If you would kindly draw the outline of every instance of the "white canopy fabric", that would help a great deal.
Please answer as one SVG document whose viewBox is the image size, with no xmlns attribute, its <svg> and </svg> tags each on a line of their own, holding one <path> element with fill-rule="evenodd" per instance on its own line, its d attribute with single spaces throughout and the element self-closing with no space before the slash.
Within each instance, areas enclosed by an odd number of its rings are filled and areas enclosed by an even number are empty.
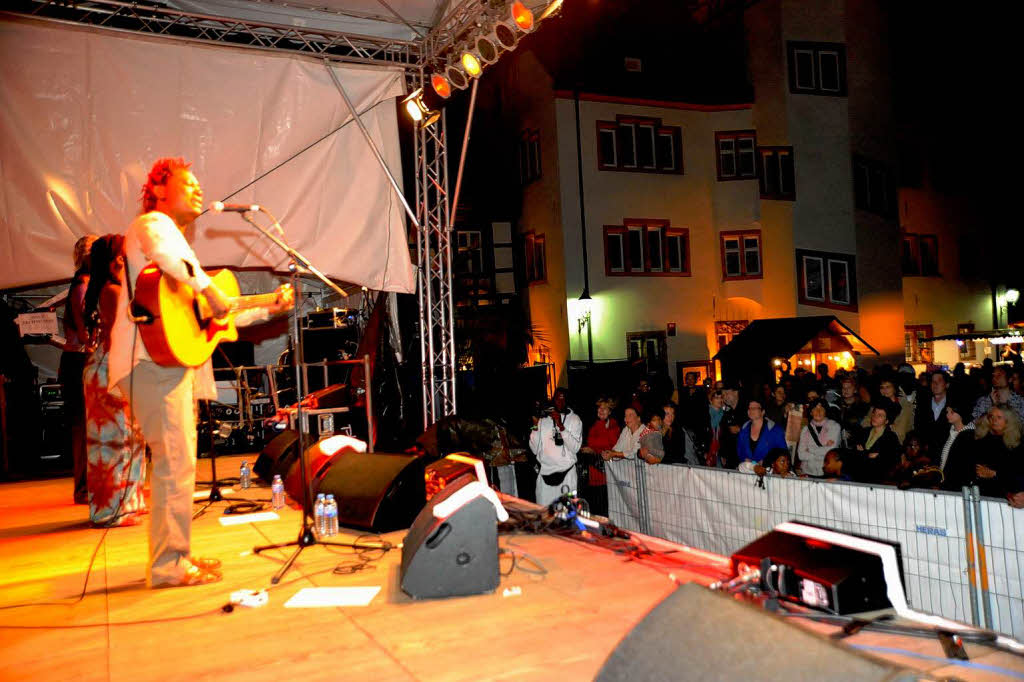
<svg viewBox="0 0 1024 682">
<path fill-rule="evenodd" d="M 20 20 L 0 21 L 0 248 L 0 288 L 12 288 L 69 278 L 73 243 L 82 235 L 122 232 L 138 212 L 140 188 L 154 159 L 177 155 L 189 160 L 205 191 L 206 202 L 257 203 L 271 209 L 283 226 L 289 242 L 333 278 L 381 290 L 409 293 L 416 290 L 402 206 L 331 79 L 324 63 L 301 57 Z M 398 182 L 402 176 L 394 97 L 404 93 L 403 70 L 333 64 L 333 68 Z M 203 265 L 284 269 L 287 259 L 265 238 L 234 214 L 200 216 L 193 243 Z"/>
</svg>

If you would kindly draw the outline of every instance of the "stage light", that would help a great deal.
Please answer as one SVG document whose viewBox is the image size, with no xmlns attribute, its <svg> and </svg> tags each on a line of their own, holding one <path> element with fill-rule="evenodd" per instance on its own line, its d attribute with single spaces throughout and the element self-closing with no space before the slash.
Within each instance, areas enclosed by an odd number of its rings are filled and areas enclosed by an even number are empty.
<svg viewBox="0 0 1024 682">
<path fill-rule="evenodd" d="M 423 91 L 420 87 L 404 99 L 402 103 L 410 117 L 420 128 L 425 128 L 434 124 L 440 117 L 440 112 L 428 109 L 422 99 Z"/>
<path fill-rule="evenodd" d="M 445 75 L 450 85 L 457 89 L 464 89 L 468 87 L 469 83 L 467 76 L 458 63 L 449 63 L 445 69 Z"/>
<path fill-rule="evenodd" d="M 480 60 L 487 64 L 491 64 L 497 61 L 499 56 L 499 48 L 497 43 L 488 35 L 483 35 L 476 38 L 474 42 L 475 48 L 475 54 L 478 55 Z"/>
<path fill-rule="evenodd" d="M 560 10 L 564 0 L 553 0 L 537 18 L 538 23 L 546 19 Z"/>
<path fill-rule="evenodd" d="M 473 78 L 479 78 L 482 72 L 482 65 L 480 59 L 474 50 L 466 49 L 461 53 L 460 62 L 467 75 Z"/>
<path fill-rule="evenodd" d="M 439 73 L 435 73 L 431 75 L 430 81 L 433 89 L 440 97 L 445 99 L 449 98 L 451 94 L 451 86 L 448 79 L 443 75 Z"/>
<path fill-rule="evenodd" d="M 535 27 L 535 22 L 533 12 L 528 8 L 520 0 L 516 0 L 510 7 L 511 18 L 519 30 L 526 33 L 531 32 Z"/>
<path fill-rule="evenodd" d="M 516 47 L 519 39 L 519 33 L 514 23 L 510 20 L 496 22 L 493 28 L 489 35 L 495 43 L 505 50 L 510 51 Z"/>
</svg>

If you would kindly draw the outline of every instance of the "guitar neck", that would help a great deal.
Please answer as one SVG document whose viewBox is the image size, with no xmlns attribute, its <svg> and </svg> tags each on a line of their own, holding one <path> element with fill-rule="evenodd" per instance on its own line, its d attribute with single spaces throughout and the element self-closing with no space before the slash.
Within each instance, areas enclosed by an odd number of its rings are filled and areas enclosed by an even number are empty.
<svg viewBox="0 0 1024 682">
<path fill-rule="evenodd" d="M 230 307 L 233 312 L 254 308 L 273 306 L 277 299 L 277 293 L 271 293 L 269 294 L 263 294 L 234 297 L 231 301 Z"/>
</svg>

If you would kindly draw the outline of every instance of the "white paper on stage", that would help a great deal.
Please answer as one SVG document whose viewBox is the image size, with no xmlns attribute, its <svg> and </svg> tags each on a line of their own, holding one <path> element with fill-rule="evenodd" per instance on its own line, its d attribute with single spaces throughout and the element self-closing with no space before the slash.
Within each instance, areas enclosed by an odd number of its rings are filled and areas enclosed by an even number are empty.
<svg viewBox="0 0 1024 682">
<path fill-rule="evenodd" d="M 204 187 L 206 205 L 218 199 L 232 203 L 258 203 L 274 213 L 286 230 L 288 241 L 332 277 L 378 290 L 412 292 L 415 286 L 402 206 L 322 62 L 305 57 L 132 35 L 25 20 L 0 20 L 0 219 L 4 241 L 0 253 L 0 289 L 70 278 L 72 246 L 81 235 L 123 232 L 139 210 L 140 188 L 153 161 L 162 156 L 185 157 Z M 332 67 L 397 180 L 402 179 L 395 98 L 404 92 L 402 69 L 336 64 Z M 266 239 L 236 215 L 207 213 L 198 220 L 194 245 L 203 265 L 284 269 L 288 260 Z"/>
<path fill-rule="evenodd" d="M 288 608 L 310 608 L 356 606 L 367 606 L 381 590 L 381 586 L 367 586 L 365 587 L 331 587 L 303 588 L 287 601 L 284 606 Z"/>
</svg>

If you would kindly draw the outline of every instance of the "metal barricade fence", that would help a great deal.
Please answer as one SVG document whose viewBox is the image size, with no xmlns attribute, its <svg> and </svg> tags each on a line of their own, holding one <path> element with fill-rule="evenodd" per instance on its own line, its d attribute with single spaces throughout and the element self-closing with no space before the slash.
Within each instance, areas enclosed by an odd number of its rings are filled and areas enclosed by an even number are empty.
<svg viewBox="0 0 1024 682">
<path fill-rule="evenodd" d="M 1024 582 L 1024 510 L 1011 508 L 1004 500 L 978 498 L 976 487 L 973 492 L 975 534 L 979 551 L 978 558 L 979 578 L 981 590 L 981 609 L 985 626 L 1000 632 L 1013 635 L 1016 639 L 1024 639 L 1024 600 L 1021 595 Z"/>
<path fill-rule="evenodd" d="M 1024 512 L 990 499 L 970 506 L 962 495 L 942 491 L 900 490 L 892 487 L 796 478 L 763 477 L 763 488 L 757 476 L 736 471 L 677 465 L 646 465 L 636 459 L 607 462 L 610 518 L 619 526 L 728 556 L 783 521 L 800 520 L 848 532 L 894 541 L 900 543 L 907 600 L 913 608 L 964 622 L 986 625 L 1017 638 L 1024 637 L 1024 603 L 1020 594 L 1024 570 L 1024 539 L 1018 529 L 1024 530 Z M 991 618 L 983 623 L 975 606 L 976 600 L 984 606 L 990 602 Z M 979 572 L 972 591 L 972 556 L 977 556 Z M 976 534 L 971 518 L 982 517 Z M 988 592 L 976 592 L 987 583 Z"/>
</svg>

